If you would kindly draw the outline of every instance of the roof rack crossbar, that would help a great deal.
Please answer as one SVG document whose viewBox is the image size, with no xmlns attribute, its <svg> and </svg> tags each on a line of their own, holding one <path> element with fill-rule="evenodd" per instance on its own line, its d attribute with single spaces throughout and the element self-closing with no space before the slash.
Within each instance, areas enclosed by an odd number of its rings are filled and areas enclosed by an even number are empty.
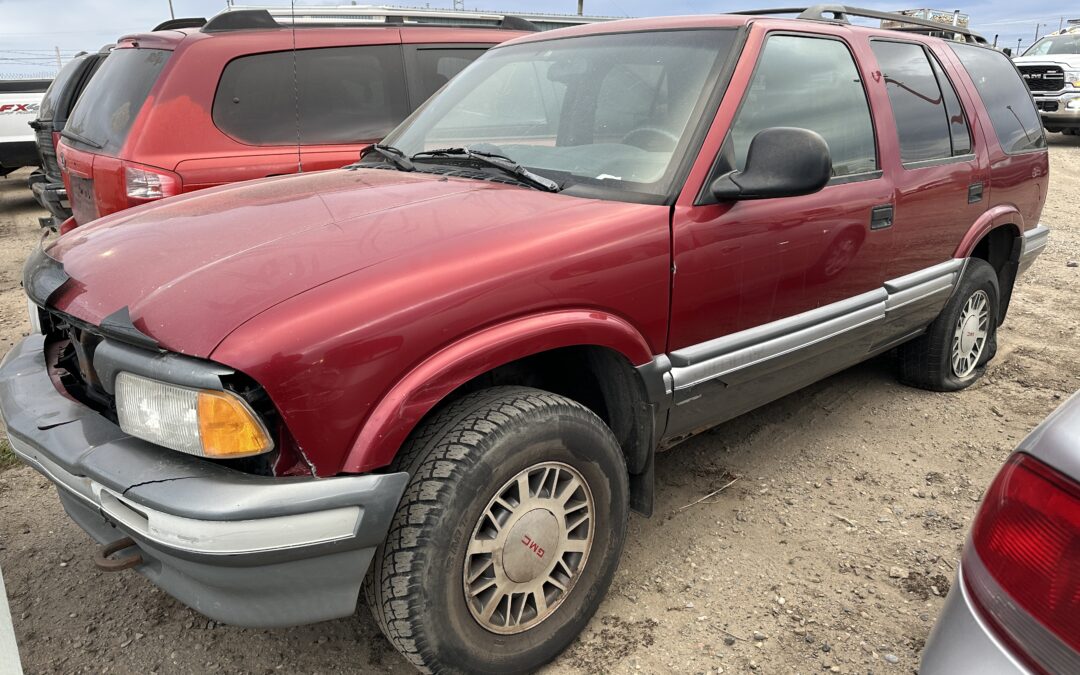
<svg viewBox="0 0 1080 675">
<path fill-rule="evenodd" d="M 178 18 L 165 21 L 159 24 L 152 29 L 154 31 L 175 30 L 185 28 L 200 28 L 206 24 L 207 20 L 201 17 L 192 17 L 188 18 Z"/>
<path fill-rule="evenodd" d="M 532 22 L 514 15 L 498 15 L 489 23 L 474 23 L 463 21 L 459 23 L 434 20 L 420 12 L 413 13 L 406 10 L 389 10 L 374 9 L 362 15 L 333 17 L 328 10 L 326 17 L 295 16 L 287 8 L 283 10 L 251 9 L 237 9 L 225 11 L 213 17 L 202 26 L 202 31 L 209 33 L 252 29 L 295 28 L 407 26 L 447 27 L 456 28 L 489 28 L 535 32 L 541 30 Z M 161 26 L 154 30 L 162 30 Z"/>
<path fill-rule="evenodd" d="M 966 42 L 986 44 L 985 38 L 965 27 L 942 23 L 898 13 L 873 10 L 834 4 L 822 4 L 805 7 L 781 8 L 772 8 L 731 12 L 738 15 L 759 15 L 796 14 L 798 19 L 833 22 L 834 23 L 850 23 L 849 17 L 869 18 L 906 24 L 906 30 L 912 31 L 929 29 L 963 36 Z"/>
</svg>

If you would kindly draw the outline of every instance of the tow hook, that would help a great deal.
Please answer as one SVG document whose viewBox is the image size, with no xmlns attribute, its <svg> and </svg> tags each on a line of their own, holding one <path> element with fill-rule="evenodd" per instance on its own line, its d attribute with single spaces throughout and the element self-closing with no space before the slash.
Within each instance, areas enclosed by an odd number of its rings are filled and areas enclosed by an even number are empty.
<svg viewBox="0 0 1080 675">
<path fill-rule="evenodd" d="M 138 552 L 119 558 L 111 558 L 110 556 L 128 548 L 137 546 L 130 537 L 125 537 L 101 546 L 95 553 L 94 564 L 98 569 L 108 572 L 114 572 L 132 568 L 143 563 L 142 555 Z"/>
</svg>

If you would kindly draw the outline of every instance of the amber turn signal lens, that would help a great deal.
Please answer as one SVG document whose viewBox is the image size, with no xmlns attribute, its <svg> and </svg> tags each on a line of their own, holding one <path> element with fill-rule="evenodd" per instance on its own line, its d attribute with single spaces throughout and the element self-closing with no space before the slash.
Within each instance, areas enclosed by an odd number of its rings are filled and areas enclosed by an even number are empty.
<svg viewBox="0 0 1080 675">
<path fill-rule="evenodd" d="M 227 458 L 254 455 L 270 450 L 273 446 L 273 442 L 264 426 L 245 403 L 237 397 L 225 392 L 203 390 L 198 392 L 198 421 L 203 453 L 206 457 Z"/>
</svg>

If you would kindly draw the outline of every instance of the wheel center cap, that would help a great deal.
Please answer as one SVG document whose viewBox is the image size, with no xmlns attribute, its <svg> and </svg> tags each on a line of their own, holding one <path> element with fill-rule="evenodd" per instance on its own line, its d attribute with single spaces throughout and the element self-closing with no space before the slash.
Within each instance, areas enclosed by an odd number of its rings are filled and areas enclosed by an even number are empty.
<svg viewBox="0 0 1080 675">
<path fill-rule="evenodd" d="M 979 317 L 976 315 L 972 315 L 965 320 L 962 327 L 961 341 L 961 349 L 964 354 L 969 353 L 974 345 L 976 339 L 979 322 Z"/>
<path fill-rule="evenodd" d="M 503 567 L 506 574 L 513 582 L 522 583 L 531 581 L 544 572 L 555 555 L 559 537 L 559 530 L 557 518 L 548 509 L 536 508 L 522 516 L 510 531 L 503 549 Z"/>
</svg>

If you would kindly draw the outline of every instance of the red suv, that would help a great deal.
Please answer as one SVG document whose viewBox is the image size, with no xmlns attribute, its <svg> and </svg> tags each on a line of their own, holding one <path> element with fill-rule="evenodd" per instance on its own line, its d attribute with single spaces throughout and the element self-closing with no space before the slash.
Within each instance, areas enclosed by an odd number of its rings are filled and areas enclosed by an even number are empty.
<svg viewBox="0 0 1080 675">
<path fill-rule="evenodd" d="M 65 229 L 148 201 L 218 185 L 262 177 L 341 167 L 357 159 L 361 149 L 380 139 L 439 88 L 492 45 L 525 33 L 501 28 L 433 27 L 389 23 L 330 27 L 317 24 L 280 25 L 266 10 L 239 10 L 222 13 L 200 27 L 163 30 L 123 37 L 87 86 L 63 130 L 58 154 L 74 219 Z M 529 23 L 509 16 L 506 25 L 528 27 Z"/>
<path fill-rule="evenodd" d="M 992 48 L 847 23 L 850 10 L 833 7 L 794 18 L 719 16 L 629 20 L 531 35 L 491 49 L 351 168 L 207 190 L 80 228 L 32 254 L 23 276 L 38 332 L 15 346 L 0 367 L 0 406 L 14 451 L 54 482 L 70 515 L 100 543 L 99 565 L 133 569 L 216 621 L 269 627 L 341 617 L 353 612 L 362 584 L 376 619 L 395 646 L 418 667 L 437 672 L 519 673 L 553 659 L 589 621 L 617 569 L 630 509 L 649 514 L 653 503 L 655 455 L 708 428 L 877 354 L 895 349 L 902 381 L 933 390 L 959 390 L 975 382 L 991 357 L 1015 279 L 1045 247 L 1049 231 L 1038 223 L 1048 185 L 1048 158 L 1038 113 L 1012 62 Z"/>
</svg>

